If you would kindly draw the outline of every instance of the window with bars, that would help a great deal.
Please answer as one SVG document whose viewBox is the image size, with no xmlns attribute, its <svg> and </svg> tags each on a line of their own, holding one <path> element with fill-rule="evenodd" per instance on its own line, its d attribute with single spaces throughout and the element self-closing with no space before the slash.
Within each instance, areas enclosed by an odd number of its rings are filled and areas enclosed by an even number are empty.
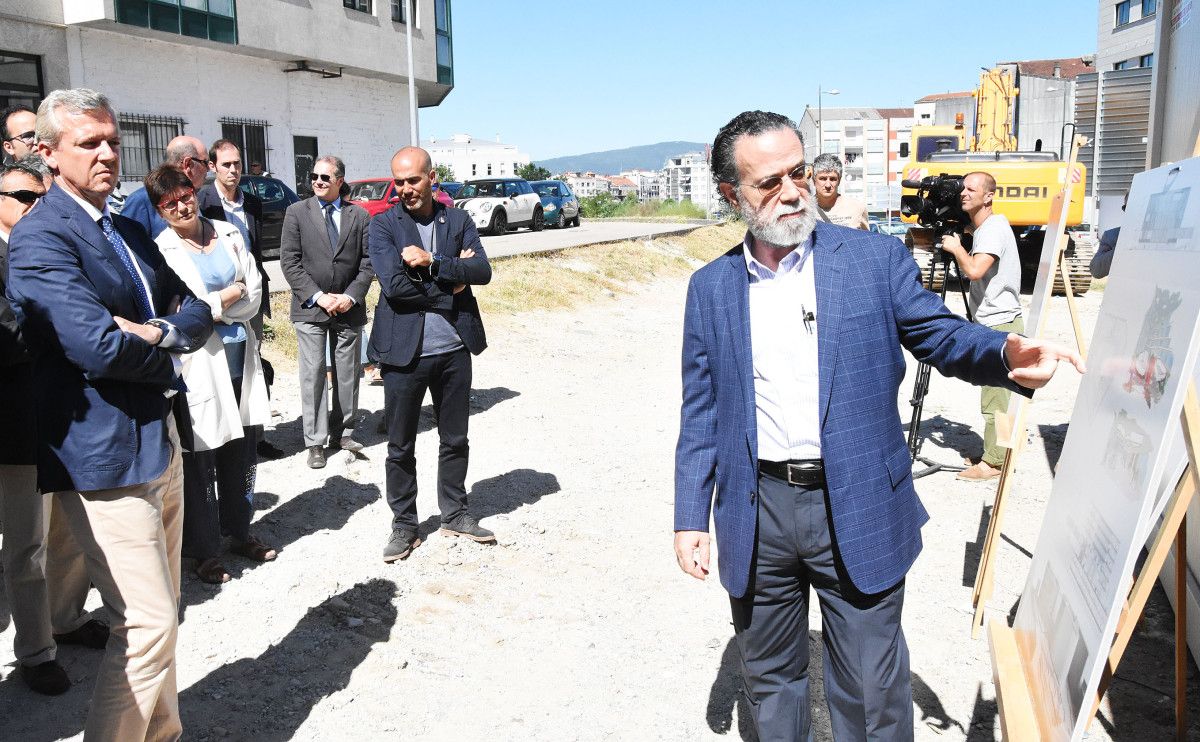
<svg viewBox="0 0 1200 742">
<path fill-rule="evenodd" d="M 236 0 L 115 0 L 115 15 L 118 22 L 192 37 L 233 44 L 237 44 Z"/>
<path fill-rule="evenodd" d="M 139 181 L 165 160 L 165 148 L 173 138 L 183 134 L 184 120 L 178 117 L 134 114 L 120 114 L 118 122 L 121 140 L 121 181 Z"/>
<path fill-rule="evenodd" d="M 230 140 L 238 146 L 247 173 L 251 164 L 256 162 L 262 164 L 264 171 L 270 172 L 268 134 L 269 123 L 263 120 L 259 120 L 224 117 L 219 120 L 222 131 L 222 138 Z"/>
<path fill-rule="evenodd" d="M 346 8 L 369 14 L 372 14 L 371 0 L 343 0 L 343 6 Z"/>
</svg>

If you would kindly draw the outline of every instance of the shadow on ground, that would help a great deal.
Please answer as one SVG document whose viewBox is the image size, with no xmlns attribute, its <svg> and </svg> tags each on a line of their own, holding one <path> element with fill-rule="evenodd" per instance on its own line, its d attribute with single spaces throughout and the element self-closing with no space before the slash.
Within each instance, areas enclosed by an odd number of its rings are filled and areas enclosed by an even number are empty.
<svg viewBox="0 0 1200 742">
<path fill-rule="evenodd" d="M 969 425 L 952 420 L 939 415 L 921 420 L 919 427 L 922 443 L 931 442 L 942 448 L 948 448 L 956 452 L 961 456 L 979 456 L 983 449 L 983 438 Z M 922 447 L 921 454 L 937 460 L 942 464 L 953 465 L 960 465 L 962 460 L 942 451 L 932 452 Z M 911 421 L 903 426 L 906 433 L 911 425 Z M 936 388 L 932 388 L 929 395 L 937 395 Z M 979 424 L 982 426 L 982 418 Z"/>
<path fill-rule="evenodd" d="M 229 737 L 234 739 L 291 740 L 319 702 L 346 688 L 355 669 L 365 660 L 377 643 L 388 641 L 398 614 L 393 603 L 397 587 L 390 581 L 375 579 L 355 586 L 309 610 L 290 633 L 256 658 L 245 658 L 220 667 L 182 692 L 179 700 L 184 727 L 189 737 Z M 237 728 L 238 719 L 254 719 L 253 727 Z M 360 625 L 349 626 L 351 618 Z"/>
<path fill-rule="evenodd" d="M 506 473 L 476 482 L 468 494 L 469 509 L 472 515 L 481 520 L 492 516 L 510 513 L 522 506 L 535 504 L 544 496 L 559 492 L 561 487 L 555 474 L 527 469 L 516 469 Z M 418 527 L 418 533 L 423 540 L 440 526 L 440 514 L 435 513 L 426 518 Z"/>
<path fill-rule="evenodd" d="M 1044 444 L 1048 464 L 1052 475 L 1056 473 L 1057 464 L 1060 458 L 1068 427 L 1068 423 L 1053 425 L 1039 425 L 1039 432 Z"/>
</svg>

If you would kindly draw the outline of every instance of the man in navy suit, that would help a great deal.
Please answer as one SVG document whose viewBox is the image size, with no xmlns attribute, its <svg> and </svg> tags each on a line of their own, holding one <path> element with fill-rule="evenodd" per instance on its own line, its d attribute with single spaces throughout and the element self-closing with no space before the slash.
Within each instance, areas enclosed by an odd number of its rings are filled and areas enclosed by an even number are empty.
<svg viewBox="0 0 1200 742">
<path fill-rule="evenodd" d="M 482 542 L 495 541 L 494 533 L 482 527 L 468 510 L 465 483 L 469 449 L 467 436 L 472 368 L 471 356 L 486 349 L 486 340 L 478 306 L 469 286 L 489 283 L 492 270 L 472 220 L 466 212 L 435 201 L 431 185 L 436 175 L 427 151 L 408 146 L 396 152 L 390 164 L 400 204 L 372 219 L 367 247 L 382 289 L 368 348 L 369 359 L 382 364 L 389 439 L 386 467 L 387 499 L 393 513 L 392 533 L 383 555 L 385 563 L 405 559 L 420 542 L 417 531 L 415 442 L 422 403 L 427 389 L 431 392 L 439 434 L 438 494 L 442 532 Z"/>
<path fill-rule="evenodd" d="M 805 740 L 811 734 L 808 689 L 808 592 L 814 587 L 822 610 L 826 693 L 835 740 L 905 740 L 914 736 L 908 651 L 900 625 L 905 575 L 921 548 L 920 528 L 928 518 L 916 495 L 896 401 L 905 366 L 901 346 L 947 375 L 1027 393 L 1047 382 L 1060 359 L 1083 366 L 1074 353 L 968 322 L 920 286 L 917 266 L 897 239 L 818 222 L 803 145 L 795 123 L 782 115 L 757 111 L 740 114 L 717 133 L 711 163 L 722 197 L 739 210 L 749 226 L 745 241 L 694 274 L 688 289 L 683 346 L 683 399 L 676 462 L 675 550 L 680 569 L 701 580 L 709 573 L 709 514 L 715 522 L 722 585 L 728 589 L 748 699 L 760 740 Z"/>
<path fill-rule="evenodd" d="M 106 200 L 118 180 L 120 143 L 115 114 L 106 97 L 89 89 L 55 90 L 41 104 L 37 119 L 38 152 L 54 174 L 54 183 L 36 207 L 14 227 L 10 240 L 8 293 L 33 359 L 39 488 L 55 495 L 86 558 L 89 576 L 101 594 L 113 625 L 105 656 L 98 670 L 85 732 L 86 739 L 176 739 L 180 734 L 174 659 L 179 599 L 182 475 L 179 441 L 170 412 L 170 399 L 181 387 L 178 355 L 201 348 L 212 330 L 211 308 L 191 294 L 138 224 L 108 212 Z"/>
</svg>

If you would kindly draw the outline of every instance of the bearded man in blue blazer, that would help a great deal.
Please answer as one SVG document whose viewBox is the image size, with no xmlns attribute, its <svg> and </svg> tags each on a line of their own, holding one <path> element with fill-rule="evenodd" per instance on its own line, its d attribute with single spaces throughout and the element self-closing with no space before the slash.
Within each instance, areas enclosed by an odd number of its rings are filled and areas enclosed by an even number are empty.
<svg viewBox="0 0 1200 742">
<path fill-rule="evenodd" d="M 54 183 L 36 207 L 14 227 L 10 241 L 8 294 L 32 356 L 40 489 L 55 496 L 86 558 L 89 577 L 100 592 L 112 623 L 106 654 L 97 672 L 84 738 L 122 740 L 177 739 L 181 733 L 175 678 L 182 514 L 182 469 L 179 439 L 170 410 L 172 397 L 181 390 L 179 355 L 201 348 L 213 329 L 211 308 L 193 295 L 166 263 L 142 226 L 109 212 L 106 201 L 118 181 L 120 142 L 117 118 L 106 97 L 89 89 L 51 91 L 39 108 L 36 127 L 38 152 L 54 174 Z"/>
<path fill-rule="evenodd" d="M 900 627 L 906 573 L 921 549 L 920 527 L 929 519 L 914 491 L 910 456 L 898 412 L 897 394 L 905 369 L 902 347 L 947 375 L 1028 394 L 1048 381 L 1059 359 L 1083 363 L 1069 351 L 976 325 L 952 313 L 938 297 L 922 288 L 916 263 L 897 239 L 818 222 L 803 145 L 796 123 L 781 115 L 752 110 L 735 117 L 716 135 L 711 166 L 723 199 L 739 210 L 749 227 L 745 240 L 692 276 L 687 295 L 683 349 L 683 399 L 676 459 L 675 550 L 680 569 L 701 580 L 709 572 L 709 516 L 715 521 L 721 582 L 730 594 L 737 646 L 754 723 L 762 740 L 806 740 L 811 734 L 808 682 L 808 593 L 811 586 L 820 602 L 825 649 L 824 684 L 835 740 L 905 740 L 914 737 L 908 650 Z"/>
</svg>

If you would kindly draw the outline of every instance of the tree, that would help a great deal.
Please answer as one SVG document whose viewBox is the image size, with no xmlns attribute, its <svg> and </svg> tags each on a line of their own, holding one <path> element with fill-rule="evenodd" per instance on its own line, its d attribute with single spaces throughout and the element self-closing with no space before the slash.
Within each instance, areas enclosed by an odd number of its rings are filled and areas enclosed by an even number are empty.
<svg viewBox="0 0 1200 742">
<path fill-rule="evenodd" d="M 450 167 L 444 164 L 439 164 L 434 167 L 438 178 L 438 181 L 442 183 L 449 182 L 456 182 L 456 179 L 452 170 Z"/>
<path fill-rule="evenodd" d="M 547 169 L 539 166 L 534 163 L 529 163 L 520 167 L 516 172 L 517 176 L 525 179 L 529 181 L 545 180 L 552 178 L 552 173 Z"/>
</svg>

